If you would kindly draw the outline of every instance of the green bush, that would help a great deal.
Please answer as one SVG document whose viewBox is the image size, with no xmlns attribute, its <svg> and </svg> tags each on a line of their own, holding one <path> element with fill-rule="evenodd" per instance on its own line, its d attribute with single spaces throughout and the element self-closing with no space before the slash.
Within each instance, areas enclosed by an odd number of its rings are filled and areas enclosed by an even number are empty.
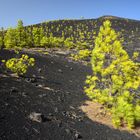
<svg viewBox="0 0 140 140">
<path fill-rule="evenodd" d="M 50 36 L 51 37 L 48 37 L 44 36 L 41 40 L 41 46 L 44 47 L 49 48 L 58 47 L 62 48 L 64 43 L 64 42 L 63 38 Z"/>
<path fill-rule="evenodd" d="M 6 67 L 12 71 L 13 72 L 17 74 L 18 75 L 22 75 L 26 73 L 28 68 L 30 67 L 28 66 L 34 66 L 35 62 L 35 59 L 34 58 L 30 58 L 28 57 L 30 56 L 26 55 L 23 54 L 21 58 L 12 58 L 6 61 Z"/>
<path fill-rule="evenodd" d="M 64 41 L 64 46 L 69 49 L 70 49 L 74 48 L 74 44 L 71 39 L 72 38 L 66 38 Z"/>
<path fill-rule="evenodd" d="M 77 61 L 78 60 L 85 60 L 91 56 L 91 51 L 87 49 L 83 49 L 85 50 L 79 50 L 78 54 L 74 55 L 74 54 L 71 55 L 73 59 Z"/>
<path fill-rule="evenodd" d="M 128 54 L 127 53 L 123 48 L 121 39 L 119 37 L 119 33 L 116 33 L 111 27 L 111 23 L 107 19 L 100 28 L 99 33 L 95 40 L 95 46 L 92 52 L 91 58 L 91 62 L 93 73 L 92 75 L 87 77 L 86 82 L 87 86 L 85 87 L 85 91 L 88 96 L 95 101 L 96 101 L 102 104 L 107 108 L 109 109 L 112 114 L 112 120 L 116 127 L 118 127 L 122 125 L 127 125 L 128 128 L 132 128 L 136 125 L 134 124 L 140 121 L 140 102 L 137 96 L 140 96 L 140 91 L 139 93 L 138 89 L 140 86 L 140 63 L 136 63 L 132 60 L 130 59 Z M 134 52 L 134 58 L 138 56 L 138 54 Z"/>
</svg>

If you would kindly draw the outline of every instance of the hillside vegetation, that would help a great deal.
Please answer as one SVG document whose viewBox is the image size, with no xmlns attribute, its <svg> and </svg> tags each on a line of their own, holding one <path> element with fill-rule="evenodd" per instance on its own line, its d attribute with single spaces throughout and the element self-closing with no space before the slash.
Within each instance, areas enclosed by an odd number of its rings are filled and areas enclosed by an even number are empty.
<svg viewBox="0 0 140 140">
<path fill-rule="evenodd" d="M 92 49 L 94 46 L 94 42 L 95 38 L 98 34 L 99 28 L 105 20 L 109 19 L 110 20 L 112 24 L 112 28 L 119 32 L 124 39 L 124 45 L 130 48 L 127 48 L 129 51 L 133 49 L 134 44 L 136 45 L 139 43 L 140 39 L 140 22 L 132 20 L 119 18 L 111 16 L 103 16 L 103 17 L 96 19 L 92 19 L 70 20 L 60 20 L 44 22 L 40 24 L 33 25 L 24 27 L 22 20 L 19 20 L 16 27 L 14 28 L 8 28 L 6 32 L 2 27 L 0 34 L 0 46 L 2 47 L 11 48 L 16 47 L 20 48 L 43 47 L 49 48 L 54 47 L 66 48 L 87 49 Z"/>
</svg>

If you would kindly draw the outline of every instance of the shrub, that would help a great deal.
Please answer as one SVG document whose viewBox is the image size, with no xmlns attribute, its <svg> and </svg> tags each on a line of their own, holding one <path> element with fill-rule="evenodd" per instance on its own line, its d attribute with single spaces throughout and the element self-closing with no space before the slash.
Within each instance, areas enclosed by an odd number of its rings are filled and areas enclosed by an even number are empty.
<svg viewBox="0 0 140 140">
<path fill-rule="evenodd" d="M 41 46 L 48 48 L 61 47 L 62 49 L 64 42 L 63 38 L 50 36 L 51 37 L 48 37 L 44 36 L 41 40 Z"/>
<path fill-rule="evenodd" d="M 118 127 L 122 125 L 127 125 L 128 128 L 133 128 L 135 124 L 136 123 L 140 121 L 140 102 L 138 98 L 136 97 L 140 95 L 140 92 L 137 90 L 140 86 L 140 63 L 136 63 L 132 60 L 130 59 L 128 54 L 127 53 L 123 48 L 122 44 L 121 43 L 121 39 L 119 39 L 119 34 L 115 32 L 116 31 L 111 28 L 111 23 L 107 19 L 100 28 L 99 33 L 95 40 L 95 47 L 92 52 L 91 58 L 91 62 L 93 73 L 91 76 L 87 76 L 86 82 L 87 86 L 85 87 L 85 91 L 88 96 L 95 101 L 96 101 L 102 104 L 107 108 L 109 109 L 112 114 L 112 120 L 116 127 Z M 134 52 L 134 58 L 138 56 L 138 54 Z"/>
<path fill-rule="evenodd" d="M 30 58 L 28 57 L 30 56 L 26 55 L 23 54 L 21 58 L 12 58 L 6 61 L 6 67 L 12 71 L 13 72 L 17 74 L 18 75 L 22 75 L 26 73 L 28 68 L 30 67 L 28 66 L 34 66 L 35 62 L 34 58 Z"/>
<path fill-rule="evenodd" d="M 78 60 L 85 60 L 91 56 L 91 51 L 87 49 L 83 49 L 85 50 L 79 50 L 78 54 L 74 55 L 73 53 L 72 55 L 73 59 L 77 61 Z"/>
<path fill-rule="evenodd" d="M 64 46 L 69 49 L 70 49 L 74 48 L 74 44 L 71 39 L 72 38 L 66 38 L 64 41 Z"/>
</svg>

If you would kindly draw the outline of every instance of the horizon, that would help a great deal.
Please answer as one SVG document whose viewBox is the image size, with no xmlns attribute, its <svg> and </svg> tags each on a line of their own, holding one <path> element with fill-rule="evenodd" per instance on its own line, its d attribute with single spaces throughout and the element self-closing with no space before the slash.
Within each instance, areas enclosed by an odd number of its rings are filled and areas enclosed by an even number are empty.
<svg viewBox="0 0 140 140">
<path fill-rule="evenodd" d="M 65 1 L 63 0 L 29 0 L 31 1 L 23 0 L 11 0 L 10 2 L 7 0 L 1 0 L 0 11 L 0 27 L 8 28 L 9 27 L 15 27 L 17 24 L 17 22 L 20 18 L 23 22 L 25 27 L 26 26 L 41 23 L 47 21 L 57 20 L 70 19 L 74 19 L 78 20 L 83 18 L 80 17 L 84 17 L 84 19 L 95 19 L 106 15 L 135 20 L 140 20 L 140 14 L 139 16 L 140 11 L 139 9 L 140 1 L 137 0 L 128 2 L 127 0 L 122 1 L 120 0 L 116 1 L 108 0 L 104 1 L 100 0 L 97 1 L 93 0 L 84 1 L 86 0 L 76 0 L 78 1 L 70 0 Z"/>
</svg>

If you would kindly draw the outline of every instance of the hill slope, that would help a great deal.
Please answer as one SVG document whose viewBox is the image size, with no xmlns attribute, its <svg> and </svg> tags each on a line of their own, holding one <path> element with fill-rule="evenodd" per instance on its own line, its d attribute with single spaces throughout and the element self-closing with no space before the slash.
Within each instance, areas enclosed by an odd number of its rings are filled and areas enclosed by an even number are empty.
<svg viewBox="0 0 140 140">
<path fill-rule="evenodd" d="M 55 37 L 62 37 L 65 39 L 69 38 L 72 41 L 78 45 L 79 42 L 85 43 L 88 48 L 93 48 L 94 46 L 94 40 L 98 33 L 99 29 L 99 28 L 105 20 L 110 20 L 112 24 L 112 28 L 116 30 L 118 32 L 120 32 L 122 38 L 123 36 L 124 40 L 124 45 L 126 50 L 130 53 L 134 51 L 138 51 L 140 50 L 139 45 L 140 47 L 140 21 L 136 20 L 126 19 L 118 17 L 110 16 L 105 16 L 95 19 L 86 19 L 76 20 L 72 20 L 66 19 L 68 20 L 62 20 L 50 21 L 34 25 L 28 26 L 27 27 L 27 28 L 32 27 L 43 27 L 44 31 L 45 29 L 46 36 L 50 36 L 50 34 Z"/>
</svg>

